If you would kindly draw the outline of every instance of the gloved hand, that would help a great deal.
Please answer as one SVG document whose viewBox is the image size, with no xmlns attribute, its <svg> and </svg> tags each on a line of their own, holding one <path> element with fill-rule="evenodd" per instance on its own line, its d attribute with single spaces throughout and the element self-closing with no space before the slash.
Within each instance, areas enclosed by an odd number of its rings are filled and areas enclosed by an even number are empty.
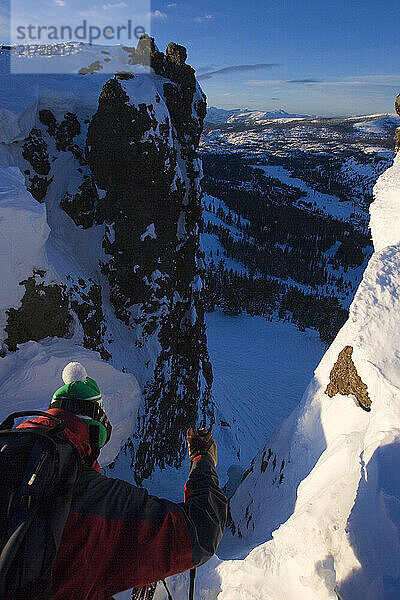
<svg viewBox="0 0 400 600">
<path fill-rule="evenodd" d="M 215 466 L 217 465 L 217 446 L 211 432 L 204 429 L 196 430 L 192 427 L 187 430 L 186 436 L 188 447 L 189 460 L 192 462 L 196 457 L 204 455 L 209 455 L 214 462 Z"/>
</svg>

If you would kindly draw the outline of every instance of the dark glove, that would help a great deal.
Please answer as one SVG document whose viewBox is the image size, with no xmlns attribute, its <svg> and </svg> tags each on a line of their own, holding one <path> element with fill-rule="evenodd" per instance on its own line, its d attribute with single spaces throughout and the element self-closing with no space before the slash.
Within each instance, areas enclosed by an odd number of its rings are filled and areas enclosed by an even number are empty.
<svg viewBox="0 0 400 600">
<path fill-rule="evenodd" d="M 188 446 L 188 451 L 189 459 L 191 462 L 197 457 L 205 455 L 209 455 L 214 462 L 215 466 L 217 465 L 217 447 L 215 441 L 211 432 L 204 429 L 195 430 L 195 429 L 191 427 L 187 431 L 186 437 Z"/>
</svg>

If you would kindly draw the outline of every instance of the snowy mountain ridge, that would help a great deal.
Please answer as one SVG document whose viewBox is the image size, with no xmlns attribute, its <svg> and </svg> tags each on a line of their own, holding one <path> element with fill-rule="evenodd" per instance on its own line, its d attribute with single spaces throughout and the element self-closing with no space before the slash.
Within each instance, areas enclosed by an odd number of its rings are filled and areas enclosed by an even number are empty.
<svg viewBox="0 0 400 600">
<path fill-rule="evenodd" d="M 271 111 L 264 111 L 245 109 L 235 109 L 229 110 L 212 107 L 208 107 L 205 121 L 209 123 L 237 123 L 260 124 L 266 123 L 272 120 L 282 120 L 284 123 L 286 120 L 299 119 L 308 119 L 313 118 L 308 115 L 292 114 L 288 113 L 282 109 Z"/>
<path fill-rule="evenodd" d="M 322 117 L 315 115 L 306 115 L 294 113 L 289 113 L 282 109 L 267 111 L 247 109 L 227 109 L 212 107 L 208 107 L 205 119 L 206 124 L 220 125 L 225 124 L 245 124 L 249 126 L 256 125 L 276 124 L 276 125 L 295 120 L 307 120 L 313 123 L 317 123 L 321 120 L 336 122 L 343 121 L 354 122 L 354 127 L 362 129 L 369 129 L 376 134 L 383 133 L 378 128 L 385 129 L 392 125 L 400 126 L 400 117 L 394 113 L 379 113 L 368 115 L 357 115 L 346 117 Z"/>
</svg>

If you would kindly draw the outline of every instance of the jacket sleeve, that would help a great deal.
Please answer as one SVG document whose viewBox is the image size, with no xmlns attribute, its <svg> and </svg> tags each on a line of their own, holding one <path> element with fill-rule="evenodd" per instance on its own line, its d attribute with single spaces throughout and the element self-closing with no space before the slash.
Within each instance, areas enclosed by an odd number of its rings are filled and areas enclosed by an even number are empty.
<svg viewBox="0 0 400 600">
<path fill-rule="evenodd" d="M 183 508 L 189 529 L 192 544 L 193 560 L 193 566 L 199 566 L 205 562 L 215 553 L 223 534 L 227 516 L 227 501 L 219 486 L 219 482 L 213 460 L 208 456 L 204 456 L 192 464 L 188 480 L 185 486 L 185 503 Z"/>
<path fill-rule="evenodd" d="M 72 565 L 68 558 L 69 551 L 83 546 L 80 562 L 87 564 L 90 570 L 86 575 L 96 581 L 95 588 L 110 595 L 131 587 L 140 587 L 202 564 L 214 554 L 221 539 L 226 521 L 227 501 L 219 486 L 217 474 L 212 460 L 206 456 L 192 464 L 186 486 L 186 502 L 176 503 L 149 495 L 146 490 L 117 479 L 110 479 L 92 471 L 84 473 L 82 483 L 78 485 L 66 528 L 64 548 L 60 548 L 63 554 L 58 562 L 60 569 Z"/>
</svg>

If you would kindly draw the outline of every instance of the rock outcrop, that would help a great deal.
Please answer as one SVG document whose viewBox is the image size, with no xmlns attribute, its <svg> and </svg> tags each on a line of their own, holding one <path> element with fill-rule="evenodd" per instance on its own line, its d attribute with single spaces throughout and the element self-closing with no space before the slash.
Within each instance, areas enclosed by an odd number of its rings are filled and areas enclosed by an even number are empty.
<svg viewBox="0 0 400 600">
<path fill-rule="evenodd" d="M 99 52 L 99 59 L 82 64 L 66 84 L 38 75 L 39 97 L 35 125 L 24 139 L 4 147 L 4 156 L 24 174 L 26 187 L 37 201 L 44 204 L 51 232 L 48 242 L 50 268 L 44 281 L 38 282 L 38 274 L 20 283 L 27 289 L 20 292 L 21 306 L 15 305 L 6 310 L 3 337 L 5 351 L 15 351 L 20 343 L 49 336 L 68 337 L 76 343 L 96 351 L 118 369 L 138 374 L 144 395 L 144 402 L 140 409 L 138 438 L 127 445 L 138 482 L 151 475 L 155 467 L 178 466 L 183 458 L 185 429 L 194 422 L 213 422 L 213 407 L 211 398 L 212 370 L 208 355 L 205 329 L 202 284 L 204 264 L 200 247 L 199 230 L 202 212 L 200 182 L 202 166 L 196 154 L 206 110 L 205 97 L 197 84 L 193 69 L 186 63 L 186 49 L 171 42 L 164 53 L 157 50 L 153 39 L 144 34 L 135 48 Z M 56 86 L 55 90 L 40 97 L 42 77 L 46 86 Z M 41 315 L 36 321 L 33 312 Z"/>
<path fill-rule="evenodd" d="M 154 375 L 146 384 L 146 405 L 141 415 L 140 440 L 135 459 L 135 468 L 138 478 L 148 477 L 152 473 L 155 447 L 159 466 L 178 465 L 182 457 L 185 427 L 196 421 L 201 388 L 198 373 L 205 373 L 204 406 L 209 406 L 212 377 L 207 352 L 200 284 L 202 267 L 202 257 L 199 245 L 199 224 L 201 217 L 199 178 L 201 167 L 196 155 L 203 117 L 203 98 L 199 99 L 193 108 L 196 85 L 193 71 L 184 61 L 186 51 L 180 46 L 169 45 L 165 56 L 155 50 L 153 39 L 142 37 L 137 50 L 131 53 L 133 63 L 142 56 L 150 56 L 150 63 L 158 73 L 172 76 L 176 82 L 163 83 L 164 99 L 159 94 L 151 104 L 135 103 L 135 81 L 120 77 L 108 80 L 100 93 L 98 110 L 90 122 L 87 136 L 86 157 L 97 186 L 107 193 L 96 204 L 95 223 L 106 222 L 113 230 L 113 239 L 106 238 L 103 245 L 108 258 L 102 269 L 110 284 L 110 297 L 119 320 L 140 332 L 135 345 L 143 347 L 153 334 L 157 334 L 161 349 L 155 365 Z M 160 102 L 166 103 L 167 112 L 160 121 Z M 150 44 L 150 52 L 142 48 Z M 177 444 L 182 449 L 176 454 Z"/>
<path fill-rule="evenodd" d="M 347 345 L 339 354 L 338 358 L 333 367 L 330 374 L 330 381 L 325 391 L 328 396 L 332 397 L 337 394 L 346 395 L 354 395 L 360 407 L 369 413 L 372 403 L 368 393 L 367 385 L 362 380 L 358 374 L 352 358 L 353 348 Z"/>
<path fill-rule="evenodd" d="M 44 277 L 44 272 L 35 272 L 33 276 L 19 284 L 25 287 L 25 292 L 22 299 L 20 309 L 9 308 L 6 329 L 7 336 L 5 343 L 11 351 L 17 351 L 17 345 L 32 340 L 38 341 L 48 337 L 68 337 L 72 320 L 69 310 L 69 302 L 63 286 L 57 285 L 47 285 L 41 281 Z"/>
</svg>

